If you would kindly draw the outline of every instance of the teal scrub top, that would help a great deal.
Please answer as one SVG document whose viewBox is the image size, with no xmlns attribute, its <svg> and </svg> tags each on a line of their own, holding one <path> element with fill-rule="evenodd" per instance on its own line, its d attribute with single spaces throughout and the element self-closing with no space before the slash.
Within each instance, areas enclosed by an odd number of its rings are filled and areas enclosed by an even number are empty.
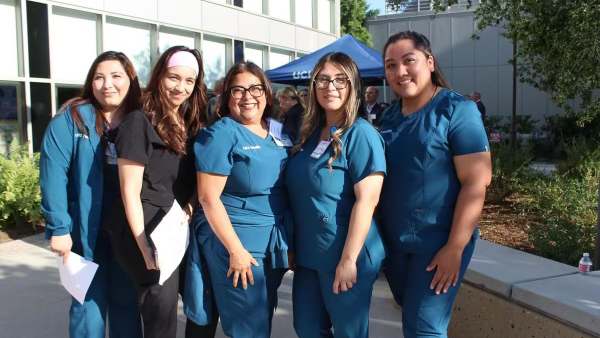
<svg viewBox="0 0 600 338">
<path fill-rule="evenodd" d="M 328 169 L 327 162 L 333 151 L 331 146 L 317 159 L 310 156 L 319 143 L 319 130 L 315 131 L 307 140 L 302 148 L 289 159 L 284 176 L 295 226 L 295 264 L 320 271 L 334 271 L 339 262 L 346 239 L 352 210 L 356 200 L 354 185 L 370 174 L 376 172 L 386 172 L 383 140 L 374 127 L 363 118 L 358 118 L 341 136 L 342 150 L 332 163 L 332 170 Z M 386 257 L 378 225 L 373 218 L 365 243 L 357 260 L 357 266 L 367 258 L 373 263 Z"/>
<path fill-rule="evenodd" d="M 287 252 L 287 247 L 283 242 L 287 241 L 286 227 L 291 226 L 287 220 L 289 211 L 287 197 L 280 173 L 288 157 L 288 149 L 277 145 L 270 133 L 266 138 L 262 138 L 231 118 L 223 117 L 208 128 L 201 130 L 197 136 L 194 147 L 196 170 L 200 172 L 220 174 L 228 176 L 224 189 L 220 197 L 233 227 L 242 244 L 254 257 L 263 258 L 268 254 L 273 254 L 274 250 Z M 198 226 L 198 240 L 201 245 L 213 232 L 199 207 L 201 222 L 195 222 Z"/>
<path fill-rule="evenodd" d="M 443 88 L 430 101 L 417 111 L 405 116 L 400 111 L 400 106 L 396 104 L 384 111 L 379 123 L 380 132 L 386 144 L 386 157 L 388 173 L 383 185 L 379 206 L 381 213 L 384 233 L 389 250 L 394 251 L 409 249 L 416 252 L 433 252 L 439 250 L 447 241 L 452 223 L 455 205 L 461 185 L 456 173 L 453 160 L 454 156 L 489 151 L 489 145 L 480 114 L 474 102 L 451 90 Z"/>
</svg>

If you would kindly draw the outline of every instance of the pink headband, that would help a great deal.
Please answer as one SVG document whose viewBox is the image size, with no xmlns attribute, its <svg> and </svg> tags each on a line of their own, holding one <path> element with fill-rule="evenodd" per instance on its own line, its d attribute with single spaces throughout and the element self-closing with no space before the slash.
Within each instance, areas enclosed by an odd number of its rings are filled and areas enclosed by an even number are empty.
<svg viewBox="0 0 600 338">
<path fill-rule="evenodd" d="M 178 51 L 171 56 L 167 64 L 167 68 L 178 66 L 183 66 L 188 67 L 195 70 L 197 77 L 199 73 L 198 61 L 192 53 L 185 51 Z"/>
</svg>

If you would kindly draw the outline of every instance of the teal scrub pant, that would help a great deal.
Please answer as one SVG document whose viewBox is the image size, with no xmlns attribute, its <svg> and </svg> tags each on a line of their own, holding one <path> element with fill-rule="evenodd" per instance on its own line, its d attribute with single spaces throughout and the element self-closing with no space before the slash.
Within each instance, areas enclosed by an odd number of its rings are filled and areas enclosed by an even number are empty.
<svg viewBox="0 0 600 338">
<path fill-rule="evenodd" d="M 255 258 L 259 266 L 251 265 L 255 285 L 248 284 L 247 291 L 242 288 L 241 280 L 238 280 L 238 287 L 233 287 L 232 278 L 227 276 L 229 265 L 229 253 L 217 237 L 213 233 L 201 246 L 203 254 L 206 260 L 209 274 L 223 332 L 229 337 L 236 338 L 270 338 L 271 324 L 274 310 L 277 304 L 277 291 L 286 270 L 270 268 L 270 262 L 260 258 Z"/>
<path fill-rule="evenodd" d="M 426 268 L 433 259 L 437 252 L 421 253 L 389 250 L 385 262 L 385 273 L 392 293 L 396 301 L 402 308 L 403 338 L 447 338 L 447 328 L 450 318 L 452 309 L 460 284 L 473 254 L 476 237 L 472 238 L 463 251 L 459 279 L 455 287 L 451 286 L 446 293 L 435 294 L 435 290 L 430 290 L 430 284 L 435 274 L 435 270 L 427 272 Z"/>
<path fill-rule="evenodd" d="M 335 277 L 335 272 L 314 270 L 296 265 L 293 282 L 293 322 L 296 333 L 300 338 L 335 337 L 330 328 L 334 328 L 336 338 L 368 338 L 369 324 L 369 312 L 373 287 L 379 272 L 380 262 L 374 264 L 367 264 L 363 267 L 358 267 L 357 282 L 347 291 L 340 291 L 337 295 L 333 293 L 333 284 Z"/>
<path fill-rule="evenodd" d="M 141 318 L 137 308 L 136 293 L 130 280 L 115 258 L 108 234 L 101 230 L 98 235 L 98 239 L 94 252 L 94 260 L 99 266 L 85 298 L 83 305 L 73 298 L 70 310 L 70 319 L 69 330 L 71 338 L 105 338 L 106 317 L 108 313 L 108 321 L 109 337 L 114 338 L 143 338 Z"/>
</svg>

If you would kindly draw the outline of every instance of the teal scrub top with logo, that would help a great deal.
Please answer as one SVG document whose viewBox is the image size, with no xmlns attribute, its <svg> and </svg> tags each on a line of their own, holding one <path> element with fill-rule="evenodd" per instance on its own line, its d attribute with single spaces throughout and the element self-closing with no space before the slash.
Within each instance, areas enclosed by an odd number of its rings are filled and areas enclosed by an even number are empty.
<svg viewBox="0 0 600 338">
<path fill-rule="evenodd" d="M 254 257 L 263 258 L 269 253 L 269 245 L 273 251 L 282 243 L 273 243 L 280 240 L 287 241 L 285 232 L 289 222 L 285 220 L 289 213 L 287 197 L 280 173 L 288 157 L 288 149 L 277 145 L 270 134 L 265 138 L 258 136 L 236 121 L 228 117 L 223 117 L 208 128 L 200 130 L 194 148 L 196 163 L 196 171 L 219 174 L 228 176 L 224 189 L 220 197 L 234 229 L 242 244 Z M 199 222 L 198 236 L 201 245 L 207 237 L 213 233 L 207 221 L 202 217 L 205 221 Z M 203 216 L 201 208 L 198 212 Z"/>
<path fill-rule="evenodd" d="M 388 173 L 384 182 L 379 204 L 384 232 L 389 251 L 410 250 L 416 252 L 433 252 L 439 250 L 447 241 L 452 223 L 455 206 L 461 185 L 457 176 L 453 160 L 454 156 L 489 151 L 489 144 L 480 114 L 474 102 L 451 90 L 443 88 L 427 104 L 417 111 L 405 116 L 401 112 L 398 104 L 389 107 L 382 115 L 379 126 L 381 134 L 386 144 L 386 157 Z"/>
<path fill-rule="evenodd" d="M 356 200 L 354 185 L 370 174 L 376 172 L 386 172 L 386 167 L 383 140 L 374 127 L 363 118 L 358 118 L 341 136 L 342 148 L 339 155 L 332 163 L 332 171 L 327 166 L 328 158 L 334 153 L 331 146 L 317 159 L 310 156 L 319 143 L 319 131 L 315 131 L 305 143 L 302 149 L 290 157 L 284 176 L 295 226 L 295 264 L 320 271 L 334 271 L 339 262 L 346 239 L 352 210 Z M 384 258 L 385 254 L 380 232 L 375 220 L 372 220 L 369 232 L 357 261 L 357 267 L 367 259 L 373 263 Z"/>
</svg>

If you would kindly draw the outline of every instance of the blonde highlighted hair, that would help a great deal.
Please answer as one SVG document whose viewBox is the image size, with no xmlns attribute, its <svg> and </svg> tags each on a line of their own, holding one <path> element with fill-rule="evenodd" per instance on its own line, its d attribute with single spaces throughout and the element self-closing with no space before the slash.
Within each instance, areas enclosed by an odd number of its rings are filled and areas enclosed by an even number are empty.
<svg viewBox="0 0 600 338">
<path fill-rule="evenodd" d="M 311 77 L 309 87 L 309 95 L 306 109 L 300 121 L 300 129 L 298 143 L 292 148 L 292 154 L 298 152 L 311 135 L 316 131 L 320 131 L 326 125 L 326 114 L 324 108 L 318 103 L 316 92 L 315 79 L 328 62 L 341 69 L 348 79 L 348 83 L 345 89 L 349 92 L 342 108 L 343 114 L 343 118 L 340 125 L 336 126 L 337 129 L 331 134 L 331 146 L 334 152 L 327 161 L 328 169 L 332 169 L 331 163 L 339 156 L 342 149 L 341 136 L 359 117 L 366 119 L 366 107 L 362 90 L 362 84 L 359 72 L 357 67 L 353 60 L 346 54 L 339 52 L 332 52 L 321 57 L 316 64 Z"/>
</svg>

